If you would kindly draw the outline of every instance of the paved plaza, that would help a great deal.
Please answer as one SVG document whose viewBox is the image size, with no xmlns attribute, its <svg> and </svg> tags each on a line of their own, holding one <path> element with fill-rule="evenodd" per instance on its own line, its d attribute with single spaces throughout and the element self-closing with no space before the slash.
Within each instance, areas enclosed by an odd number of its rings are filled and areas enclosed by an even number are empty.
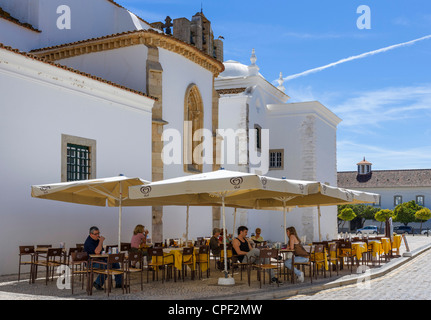
<svg viewBox="0 0 431 320">
<path fill-rule="evenodd" d="M 165 282 L 150 280 L 146 284 L 146 274 L 144 274 L 144 290 L 141 291 L 138 279 L 134 277 L 130 294 L 122 294 L 122 289 L 113 289 L 109 297 L 102 291 L 93 290 L 93 296 L 88 296 L 77 282 L 73 296 L 70 289 L 62 289 L 58 287 L 56 277 L 46 285 L 41 271 L 35 284 L 28 284 L 28 273 L 23 275 L 19 283 L 16 275 L 0 276 L 0 300 L 55 300 L 60 299 L 97 300 L 227 300 L 320 299 L 431 299 L 431 292 L 429 288 L 430 281 L 426 276 L 431 267 L 431 237 L 418 235 L 412 236 L 407 236 L 412 257 L 402 257 L 406 250 L 403 241 L 400 250 L 401 256 L 379 266 L 365 268 L 365 273 L 357 275 L 354 268 L 352 275 L 346 268 L 338 276 L 333 272 L 332 277 L 319 275 L 317 280 L 313 279 L 313 284 L 307 276 L 304 283 L 292 284 L 286 281 L 278 287 L 274 284 L 268 284 L 268 276 L 260 289 L 256 277 L 256 272 L 253 272 L 250 286 L 248 285 L 245 272 L 241 281 L 239 273 L 235 272 L 235 286 L 218 286 L 218 279 L 224 275 L 215 268 L 212 260 L 210 279 L 205 276 L 201 279 L 190 280 L 190 275 L 184 282 L 181 280 Z"/>
</svg>

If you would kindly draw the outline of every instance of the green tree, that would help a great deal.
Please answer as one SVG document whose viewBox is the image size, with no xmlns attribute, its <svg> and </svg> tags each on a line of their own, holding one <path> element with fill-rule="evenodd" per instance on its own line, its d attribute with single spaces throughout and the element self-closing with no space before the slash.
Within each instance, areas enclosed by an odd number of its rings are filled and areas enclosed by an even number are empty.
<svg viewBox="0 0 431 320">
<path fill-rule="evenodd" d="M 372 206 L 373 205 L 356 204 L 352 205 L 353 204 L 348 204 L 344 205 L 338 205 L 338 214 L 340 214 L 343 209 L 347 208 L 351 208 L 354 212 L 356 214 L 356 218 L 354 219 L 359 219 L 359 227 L 362 228 L 365 222 L 365 220 L 373 220 L 375 219 L 375 215 L 380 209 L 380 208 Z"/>
<path fill-rule="evenodd" d="M 350 221 L 356 217 L 356 215 L 352 208 L 343 208 L 339 214 L 338 213 L 338 218 L 344 221 L 342 226 L 343 228 L 346 221 Z"/>
<path fill-rule="evenodd" d="M 425 207 L 419 210 L 415 213 L 415 218 L 420 221 L 420 232 L 422 232 L 422 223 L 425 222 L 431 218 L 431 210 Z"/>
<path fill-rule="evenodd" d="M 416 212 L 423 208 L 422 206 L 417 205 L 415 201 L 413 200 L 408 202 L 402 203 L 394 208 L 394 221 L 397 222 L 403 223 L 404 225 L 408 225 L 408 223 L 417 221 L 415 215 Z"/>
<path fill-rule="evenodd" d="M 387 209 L 381 209 L 383 210 L 379 210 L 376 214 L 375 212 L 375 220 L 382 223 L 380 225 L 380 230 L 382 230 L 382 226 L 383 222 L 384 222 L 391 217 L 395 216 L 393 210 Z"/>
</svg>

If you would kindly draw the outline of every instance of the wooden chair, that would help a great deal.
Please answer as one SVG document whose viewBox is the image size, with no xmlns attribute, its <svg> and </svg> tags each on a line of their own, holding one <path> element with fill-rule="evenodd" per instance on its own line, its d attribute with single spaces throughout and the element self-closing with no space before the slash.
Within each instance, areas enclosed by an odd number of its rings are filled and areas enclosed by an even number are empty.
<svg viewBox="0 0 431 320">
<path fill-rule="evenodd" d="M 124 263 L 125 257 L 125 253 L 119 253 L 117 254 L 109 254 L 106 262 L 100 261 L 92 261 L 92 266 L 94 262 L 95 263 L 106 266 L 105 268 L 95 269 L 90 265 L 91 271 L 90 269 L 91 279 L 90 284 L 93 283 L 93 275 L 98 274 L 107 278 L 104 283 L 105 289 L 105 293 L 107 292 L 108 297 L 111 290 L 112 284 L 112 276 L 117 276 L 122 275 L 122 290 L 124 295 L 125 286 L 124 285 L 126 272 L 125 261 Z M 119 263 L 119 268 L 113 268 L 114 263 Z M 93 286 L 89 285 L 91 293 L 92 287 Z M 108 285 L 105 283 L 108 282 Z"/>
<path fill-rule="evenodd" d="M 338 265 L 339 261 L 337 245 L 336 243 L 333 243 L 329 244 L 328 256 L 327 256 L 330 274 L 330 278 L 332 275 L 332 268 L 331 264 L 335 264 L 336 268 L 337 276 L 339 275 L 339 269 Z"/>
<path fill-rule="evenodd" d="M 303 267 L 302 268 L 305 275 L 305 267 L 309 267 L 309 273 L 311 284 L 312 282 L 312 273 L 313 265 L 311 261 L 311 254 L 313 250 L 313 245 L 311 245 L 308 253 L 310 258 L 309 258 L 307 262 L 295 262 L 295 256 L 293 253 L 292 258 L 292 264 L 291 273 L 292 283 L 294 283 L 296 278 L 294 272 L 295 265 L 296 266 L 300 267 L 299 268 Z"/>
<path fill-rule="evenodd" d="M 277 263 L 275 264 L 272 263 L 271 259 L 273 259 L 277 260 L 278 258 L 278 249 L 270 248 L 260 249 L 260 255 L 256 263 L 253 267 L 257 270 L 257 277 L 260 283 L 260 289 L 262 286 L 262 277 L 261 273 L 263 270 L 263 282 L 265 285 L 265 275 L 266 271 L 271 270 L 278 270 L 279 267 Z M 277 286 L 279 286 L 279 282 L 277 280 Z"/>
<path fill-rule="evenodd" d="M 84 244 L 78 243 L 77 245 L 76 243 L 76 248 L 82 249 L 83 251 L 84 247 Z"/>
<path fill-rule="evenodd" d="M 49 274 L 50 272 L 52 275 L 52 281 L 54 274 L 54 269 L 60 266 L 65 263 L 65 256 L 62 248 L 48 248 L 47 251 L 46 256 L 44 255 L 45 260 L 39 260 L 40 255 L 36 253 L 34 261 L 33 275 L 33 283 L 36 278 L 37 274 L 37 266 L 45 267 L 46 269 L 45 281 L 46 285 L 48 284 Z"/>
<path fill-rule="evenodd" d="M 183 281 L 183 283 L 185 279 L 185 275 L 187 275 L 187 266 L 190 267 L 191 273 L 191 279 L 194 280 L 195 272 L 195 266 L 194 251 L 194 247 L 184 247 L 182 253 L 181 260 L 182 258 L 181 264 L 182 268 L 181 269 L 181 273 Z"/>
<path fill-rule="evenodd" d="M 130 282 L 131 274 L 134 273 L 139 273 L 140 277 L 141 291 L 143 291 L 143 279 L 144 263 L 143 256 L 141 251 L 129 251 L 128 255 L 127 268 L 127 279 L 126 283 L 128 286 L 129 292 L 130 294 Z"/>
<path fill-rule="evenodd" d="M 71 255 L 75 252 L 82 252 L 83 250 L 83 248 L 69 248 L 67 256 L 67 263 L 65 264 L 69 265 L 70 263 Z"/>
<path fill-rule="evenodd" d="M 159 269 L 162 269 L 162 283 L 164 282 L 165 276 L 165 270 L 166 268 L 167 279 L 168 274 L 169 274 L 167 269 L 169 269 L 173 271 L 174 265 L 174 258 L 173 254 L 172 254 L 165 256 L 162 248 L 149 248 L 148 250 L 148 254 L 151 260 L 148 264 L 147 273 L 147 282 L 148 284 L 149 272 L 152 271 L 153 273 L 153 282 L 154 280 L 155 273 L 157 270 L 157 281 L 158 279 L 158 273 Z M 169 257 L 173 258 L 172 259 L 172 262 L 168 262 L 164 261 Z M 176 274 L 177 273 L 173 272 L 174 275 L 174 280 L 176 283 Z"/>
<path fill-rule="evenodd" d="M 203 278 L 202 277 L 202 266 L 206 264 L 207 268 L 207 278 L 211 277 L 210 276 L 210 253 L 209 246 L 203 245 L 199 247 L 199 250 L 196 259 L 196 267 L 199 268 L 199 279 Z"/>
<path fill-rule="evenodd" d="M 314 250 L 311 254 L 310 259 L 313 264 L 313 273 L 315 273 L 316 280 L 318 274 L 319 266 L 320 264 L 323 268 L 324 278 L 326 278 L 325 256 L 325 249 L 323 244 L 319 244 L 314 246 Z"/>
<path fill-rule="evenodd" d="M 126 252 L 130 251 L 131 247 L 131 243 L 121 243 L 121 246 L 120 251 Z"/>
<path fill-rule="evenodd" d="M 88 260 L 88 256 L 87 252 L 80 251 L 76 248 L 75 249 L 70 255 L 70 261 L 68 261 L 68 265 L 70 269 L 71 282 L 71 286 L 72 294 L 74 293 L 74 275 L 78 275 L 81 280 L 82 284 L 82 290 L 84 286 L 84 278 L 87 278 L 86 284 L 87 282 L 86 288 L 87 294 L 89 290 L 89 279 Z"/>
<path fill-rule="evenodd" d="M 344 259 L 349 260 L 350 260 L 350 269 L 352 274 L 353 262 L 355 257 L 353 253 L 352 246 L 351 242 L 340 242 L 339 246 L 340 252 L 338 255 L 339 259 L 340 257 L 343 265 L 344 265 Z"/>
<path fill-rule="evenodd" d="M 31 281 L 31 277 L 33 269 L 33 261 L 35 252 L 34 248 L 34 244 L 30 246 L 19 246 L 19 266 L 18 281 L 20 281 L 21 265 L 31 266 L 30 267 L 30 283 Z M 23 261 L 22 260 L 23 255 L 24 256 L 29 256 L 29 260 Z"/>
<path fill-rule="evenodd" d="M 245 269 L 247 271 L 248 279 L 248 283 L 250 286 L 250 283 L 251 263 L 247 260 L 245 256 L 244 257 L 243 255 L 241 260 L 241 256 L 235 255 L 234 255 L 232 250 L 231 266 L 232 278 L 234 274 L 234 270 L 239 267 L 240 272 L 240 276 L 241 282 L 243 277 L 242 274 Z"/>
<path fill-rule="evenodd" d="M 232 244 L 233 243 L 227 243 L 226 246 L 227 258 L 227 262 L 228 268 L 231 266 L 233 257 Z M 223 267 L 222 269 L 224 270 L 224 247 L 222 243 L 220 246 L 220 254 L 218 257 L 218 262 L 219 260 Z"/>
</svg>

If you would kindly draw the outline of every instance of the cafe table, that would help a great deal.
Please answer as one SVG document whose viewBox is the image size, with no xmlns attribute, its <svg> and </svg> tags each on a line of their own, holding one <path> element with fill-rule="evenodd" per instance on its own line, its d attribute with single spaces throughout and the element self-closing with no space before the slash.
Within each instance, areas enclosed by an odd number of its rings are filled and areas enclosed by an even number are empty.
<svg viewBox="0 0 431 320">
<path fill-rule="evenodd" d="M 382 245 L 382 242 L 379 240 L 368 240 L 368 246 L 370 250 L 371 248 L 372 255 L 373 257 L 377 257 L 377 256 L 382 254 L 384 253 Z"/>
<path fill-rule="evenodd" d="M 183 248 L 163 248 L 164 257 L 165 263 L 173 263 L 176 269 L 178 270 L 182 270 L 182 266 Z M 194 262 L 196 262 L 196 258 L 199 254 L 199 249 L 198 247 L 194 247 L 194 257 L 193 255 Z M 202 271 L 206 271 L 208 268 L 208 263 L 201 263 L 201 265 Z M 206 260 L 207 256 L 205 254 L 201 254 L 199 257 L 201 261 Z M 184 261 L 187 262 L 191 259 L 191 256 L 190 256 Z M 155 263 L 157 257 L 153 257 L 153 263 Z M 194 264 L 193 269 L 194 271 L 196 267 Z"/>
<path fill-rule="evenodd" d="M 389 253 L 391 249 L 391 246 L 390 239 L 385 237 L 383 238 L 381 238 L 382 249 L 384 253 L 384 254 L 388 254 Z"/>
<path fill-rule="evenodd" d="M 362 258 L 362 254 L 367 252 L 368 251 L 367 244 L 364 242 L 353 242 L 352 245 L 352 250 L 353 254 L 355 254 L 358 261 Z"/>
<path fill-rule="evenodd" d="M 401 235 L 394 235 L 393 238 L 392 245 L 392 249 L 396 249 L 396 254 L 399 255 L 399 250 L 401 243 Z"/>
</svg>

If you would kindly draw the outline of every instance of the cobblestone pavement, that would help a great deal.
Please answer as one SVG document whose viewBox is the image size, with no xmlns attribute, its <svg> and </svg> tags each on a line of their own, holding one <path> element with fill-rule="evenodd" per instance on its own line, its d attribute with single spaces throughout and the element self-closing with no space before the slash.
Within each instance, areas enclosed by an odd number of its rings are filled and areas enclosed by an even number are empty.
<svg viewBox="0 0 431 320">
<path fill-rule="evenodd" d="M 250 287 L 247 282 L 247 277 L 245 273 L 241 281 L 239 272 L 234 274 L 235 286 L 218 286 L 218 280 L 224 274 L 214 269 L 214 262 L 211 260 L 211 277 L 193 280 L 189 278 L 184 281 L 172 282 L 150 281 L 146 284 L 146 275 L 144 275 L 144 291 L 140 290 L 138 279 L 133 280 L 130 294 L 122 294 L 122 289 L 114 289 L 108 298 L 104 292 L 94 290 L 92 296 L 88 296 L 78 283 L 72 296 L 70 289 L 59 289 L 55 278 L 46 285 L 41 272 L 38 279 L 35 284 L 28 284 L 28 274 L 22 275 L 22 280 L 18 283 L 16 274 L 0 276 L 0 300 L 7 300 L 89 300 L 194 300 L 246 300 L 285 299 L 289 297 L 295 299 L 431 299 L 431 290 L 427 291 L 430 284 L 426 276 L 431 267 L 431 249 L 412 258 L 398 258 L 380 267 L 372 268 L 372 272 L 383 272 L 383 275 L 364 284 L 364 289 L 359 289 L 356 284 L 350 285 L 357 275 L 350 275 L 350 270 L 343 270 L 338 277 L 334 274 L 330 277 L 325 278 L 321 276 L 311 284 L 307 276 L 304 283 L 294 284 L 286 282 L 279 286 L 275 284 L 268 284 L 268 277 L 266 277 L 266 283 L 260 288 L 254 271 Z M 409 236 L 408 241 L 411 251 L 424 250 L 431 247 L 431 237 L 417 236 Z M 336 289 L 323 290 L 335 282 Z M 401 255 L 405 251 L 404 244 L 401 244 Z M 395 270 L 389 273 L 382 269 L 386 268 Z M 403 265 L 398 261 L 404 261 Z M 406 293 L 406 287 L 408 291 L 408 297 Z"/>
<path fill-rule="evenodd" d="M 431 299 L 431 278 L 428 273 L 431 269 L 431 249 L 427 251 L 410 261 L 381 277 L 350 285 L 321 291 L 312 295 L 299 295 L 289 298 L 289 300 L 426 300 Z"/>
</svg>

